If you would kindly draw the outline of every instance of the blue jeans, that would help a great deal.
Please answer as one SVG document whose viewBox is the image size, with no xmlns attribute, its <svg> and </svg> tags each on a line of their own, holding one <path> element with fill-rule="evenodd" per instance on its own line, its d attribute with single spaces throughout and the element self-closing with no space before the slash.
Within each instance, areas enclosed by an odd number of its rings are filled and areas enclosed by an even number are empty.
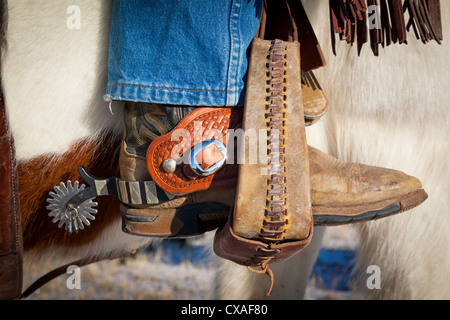
<svg viewBox="0 0 450 320">
<path fill-rule="evenodd" d="M 113 7 L 108 66 L 108 84 L 105 99 L 147 102 L 178 105 L 203 106 L 234 106 L 243 105 L 245 96 L 245 81 L 248 65 L 248 48 L 257 31 L 262 9 L 262 0 L 119 0 L 115 0 Z"/>
</svg>

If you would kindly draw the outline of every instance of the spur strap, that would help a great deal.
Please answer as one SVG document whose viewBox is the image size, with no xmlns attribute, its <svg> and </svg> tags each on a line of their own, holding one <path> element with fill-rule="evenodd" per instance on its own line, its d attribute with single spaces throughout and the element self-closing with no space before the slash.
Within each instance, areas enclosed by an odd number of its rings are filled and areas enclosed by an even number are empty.
<svg viewBox="0 0 450 320">
<path fill-rule="evenodd" d="M 234 157 L 234 135 L 240 131 L 242 120 L 242 108 L 238 107 L 232 108 L 199 108 L 193 111 L 186 117 L 169 133 L 154 140 L 149 147 L 147 153 L 147 166 L 150 174 L 155 183 L 165 191 L 174 195 L 183 195 L 199 191 L 222 187 L 227 187 L 236 185 L 238 166 L 236 161 L 232 161 Z M 218 165 L 215 172 L 213 166 L 222 162 L 222 166 Z M 220 150 L 221 145 L 226 150 Z M 232 142 L 233 147 L 227 145 Z"/>
</svg>

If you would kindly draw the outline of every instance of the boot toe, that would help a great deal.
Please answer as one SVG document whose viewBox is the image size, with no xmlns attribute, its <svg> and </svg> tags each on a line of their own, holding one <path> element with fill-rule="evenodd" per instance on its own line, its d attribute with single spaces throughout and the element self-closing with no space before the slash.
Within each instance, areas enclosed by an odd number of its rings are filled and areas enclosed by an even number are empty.
<svg viewBox="0 0 450 320">
<path fill-rule="evenodd" d="M 422 183 L 418 178 L 408 175 L 400 171 L 389 169 L 374 167 L 372 167 L 371 173 L 364 177 L 364 184 L 367 186 L 362 188 L 369 191 L 372 201 L 379 201 L 391 198 L 401 197 L 416 191 L 422 189 Z"/>
<path fill-rule="evenodd" d="M 314 221 L 316 225 L 322 221 L 326 224 L 341 224 L 365 221 L 387 216 L 408 210 L 422 203 L 427 199 L 427 195 L 422 188 L 422 184 L 419 179 L 396 170 L 355 163 L 344 162 L 310 147 L 310 158 L 311 198 L 313 206 Z"/>
</svg>

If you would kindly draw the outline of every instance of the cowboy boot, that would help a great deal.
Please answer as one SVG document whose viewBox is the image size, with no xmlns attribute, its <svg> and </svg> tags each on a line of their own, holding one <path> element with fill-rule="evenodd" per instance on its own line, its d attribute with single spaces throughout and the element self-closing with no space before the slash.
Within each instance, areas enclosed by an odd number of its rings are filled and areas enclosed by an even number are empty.
<svg viewBox="0 0 450 320">
<path fill-rule="evenodd" d="M 344 162 L 312 147 L 308 146 L 310 169 L 311 201 L 314 225 L 336 225 L 366 221 L 381 218 L 405 211 L 417 206 L 426 200 L 427 196 L 419 180 L 400 171 L 361 164 Z M 227 219 L 230 208 L 235 205 L 236 190 L 235 186 L 225 188 L 206 190 L 180 196 L 174 197 L 159 189 L 157 193 L 160 197 L 171 197 L 160 204 L 143 205 L 126 203 L 121 204 L 124 231 L 131 234 L 164 237 L 180 237 L 199 234 L 217 228 L 219 224 Z M 146 152 L 151 142 L 157 137 L 168 133 L 194 108 L 138 103 L 128 103 L 125 109 L 125 131 L 120 158 L 120 171 L 121 179 L 127 181 L 151 181 L 146 160 Z"/>
<path fill-rule="evenodd" d="M 356 163 L 345 162 L 322 152 L 308 145 L 310 164 L 311 197 L 314 225 L 337 225 L 360 222 L 381 218 L 409 210 L 419 205 L 426 200 L 428 196 L 422 188 L 420 180 L 399 171 Z"/>
<path fill-rule="evenodd" d="M 219 192 L 215 190 L 210 190 L 174 197 L 155 186 L 159 197 L 167 197 L 162 204 L 144 205 L 125 203 L 120 204 L 123 221 L 123 230 L 129 234 L 163 237 L 182 238 L 188 236 L 194 236 L 217 228 L 221 220 L 226 220 L 235 197 L 235 187 L 223 188 Z M 158 137 L 168 133 L 195 108 L 188 107 L 169 106 L 157 104 L 128 102 L 125 107 L 125 131 L 119 160 L 120 166 L 120 178 L 125 181 L 148 181 L 152 180 L 147 168 L 146 157 L 147 149 L 152 141 Z"/>
</svg>

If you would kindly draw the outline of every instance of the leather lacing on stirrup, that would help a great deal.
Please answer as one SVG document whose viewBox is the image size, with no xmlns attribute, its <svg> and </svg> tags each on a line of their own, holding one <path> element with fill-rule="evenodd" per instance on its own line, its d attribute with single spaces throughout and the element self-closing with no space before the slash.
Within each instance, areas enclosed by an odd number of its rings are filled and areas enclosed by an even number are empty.
<svg viewBox="0 0 450 320">
<path fill-rule="evenodd" d="M 273 290 L 274 284 L 274 276 L 273 272 L 270 268 L 268 262 L 267 262 L 265 263 L 264 263 L 260 266 L 261 270 L 258 270 L 253 267 L 249 266 L 248 267 L 249 270 L 254 273 L 259 274 L 265 274 L 269 277 L 270 283 L 270 284 L 269 288 L 267 292 L 267 296 L 270 296 Z"/>
<path fill-rule="evenodd" d="M 243 141 L 243 154 L 239 160 L 239 172 L 236 202 L 229 220 L 226 225 L 217 232 L 214 243 L 214 250 L 218 256 L 248 267 L 253 272 L 267 275 L 271 283 L 267 294 L 271 294 L 274 285 L 274 275 L 268 264 L 285 260 L 299 252 L 310 243 L 313 231 L 313 222 L 311 208 L 309 170 L 309 160 L 307 148 L 302 94 L 300 49 L 298 25 L 289 0 L 283 2 L 265 1 L 259 32 L 253 40 L 248 77 L 247 92 L 243 118 L 243 130 L 264 130 L 267 134 L 266 141 L 260 141 L 267 149 L 267 153 L 255 164 L 249 163 L 244 154 L 250 154 L 251 146 Z M 267 40 L 269 28 L 265 27 L 269 20 L 273 24 L 286 22 L 277 33 L 274 39 Z M 271 15 L 267 14 L 272 6 L 275 11 L 270 11 Z M 316 54 L 321 61 L 320 54 Z"/>
</svg>

